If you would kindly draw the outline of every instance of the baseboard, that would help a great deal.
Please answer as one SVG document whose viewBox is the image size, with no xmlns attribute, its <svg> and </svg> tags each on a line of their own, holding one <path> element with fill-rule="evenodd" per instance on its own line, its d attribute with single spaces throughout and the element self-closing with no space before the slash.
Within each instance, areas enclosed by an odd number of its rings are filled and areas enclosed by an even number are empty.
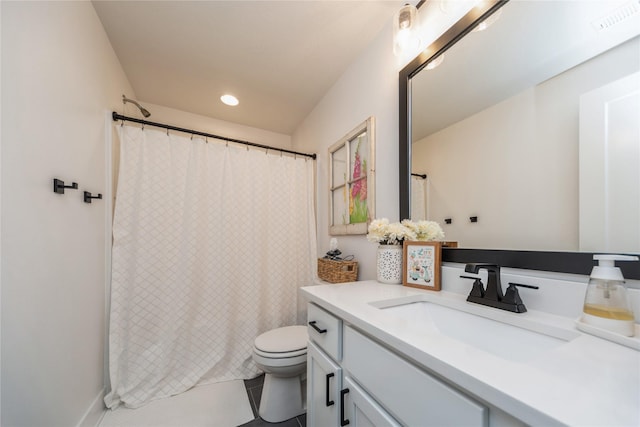
<svg viewBox="0 0 640 427">
<path fill-rule="evenodd" d="M 76 427 L 97 427 L 100 423 L 106 412 L 106 408 L 104 402 L 105 390 L 103 389 L 96 397 L 85 413 Z"/>
</svg>

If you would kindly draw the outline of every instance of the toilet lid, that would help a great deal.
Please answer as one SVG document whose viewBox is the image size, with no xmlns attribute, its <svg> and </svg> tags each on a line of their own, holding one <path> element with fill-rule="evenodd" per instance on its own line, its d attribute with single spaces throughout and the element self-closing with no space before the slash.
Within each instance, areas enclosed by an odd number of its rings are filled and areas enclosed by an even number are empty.
<svg viewBox="0 0 640 427">
<path fill-rule="evenodd" d="M 257 349 L 264 352 L 275 353 L 280 353 L 291 352 L 299 350 L 306 349 L 307 345 L 308 335 L 306 326 L 288 326 L 271 330 L 260 335 L 256 338 L 254 344 Z"/>
</svg>

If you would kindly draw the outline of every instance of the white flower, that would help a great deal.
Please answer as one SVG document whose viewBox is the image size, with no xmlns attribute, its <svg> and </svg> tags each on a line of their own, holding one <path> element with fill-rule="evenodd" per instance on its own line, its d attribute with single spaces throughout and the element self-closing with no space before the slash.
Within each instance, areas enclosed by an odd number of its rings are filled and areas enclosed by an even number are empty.
<svg viewBox="0 0 640 427">
<path fill-rule="evenodd" d="M 391 245 L 400 244 L 405 240 L 412 241 L 421 241 L 442 240 L 445 236 L 437 222 L 429 221 L 420 221 L 416 223 L 410 220 L 405 220 L 400 223 L 390 223 L 387 218 L 373 220 L 368 229 L 367 239 L 372 242 Z"/>
<path fill-rule="evenodd" d="M 381 219 L 377 219 L 371 222 L 369 226 L 368 231 L 367 240 L 374 242 L 382 242 L 386 240 L 386 235 L 389 224 L 389 221 L 386 217 Z"/>
<path fill-rule="evenodd" d="M 438 223 L 434 221 L 418 221 L 417 223 L 410 220 L 404 220 L 402 223 L 407 227 L 413 230 L 417 236 L 416 240 L 421 241 L 426 241 L 443 240 L 445 236 L 443 231 Z"/>
</svg>

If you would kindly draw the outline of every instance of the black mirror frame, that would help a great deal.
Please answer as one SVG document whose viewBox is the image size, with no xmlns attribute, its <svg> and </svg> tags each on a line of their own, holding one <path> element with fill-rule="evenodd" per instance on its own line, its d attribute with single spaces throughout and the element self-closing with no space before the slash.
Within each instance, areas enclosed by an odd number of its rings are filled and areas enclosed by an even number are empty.
<svg viewBox="0 0 640 427">
<path fill-rule="evenodd" d="M 510 0 L 490 0 L 474 8 L 464 16 L 399 72 L 399 207 L 400 219 L 410 218 L 411 143 L 411 135 L 411 79 L 429 63 L 452 46 L 471 31 L 474 27 L 507 3 Z M 481 249 L 443 248 L 442 262 L 473 263 L 493 263 L 506 267 L 585 275 L 589 275 L 593 266 L 593 253 L 583 252 L 557 252 Z M 640 262 L 630 262 L 619 265 L 625 278 L 640 280 Z"/>
</svg>

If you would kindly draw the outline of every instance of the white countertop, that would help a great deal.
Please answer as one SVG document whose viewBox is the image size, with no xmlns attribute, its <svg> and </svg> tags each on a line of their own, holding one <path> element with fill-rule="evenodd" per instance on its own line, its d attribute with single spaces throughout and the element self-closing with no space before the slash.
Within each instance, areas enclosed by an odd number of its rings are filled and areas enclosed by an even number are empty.
<svg viewBox="0 0 640 427">
<path fill-rule="evenodd" d="M 372 280 L 352 283 L 310 286 L 301 289 L 308 300 L 321 306 L 425 368 L 490 404 L 495 406 L 530 425 L 613 426 L 640 426 L 640 352 L 578 331 L 573 319 L 531 310 L 527 313 L 515 314 L 466 302 L 465 296 L 450 292 L 434 292 L 395 285 L 385 285 Z M 565 329 L 578 337 L 538 357 L 524 363 L 508 361 L 439 333 L 432 325 L 411 323 L 371 304 L 390 299 L 413 298 L 417 295 L 442 305 L 471 304 L 470 310 L 497 310 L 505 323 L 530 321 L 558 329 Z"/>
</svg>

